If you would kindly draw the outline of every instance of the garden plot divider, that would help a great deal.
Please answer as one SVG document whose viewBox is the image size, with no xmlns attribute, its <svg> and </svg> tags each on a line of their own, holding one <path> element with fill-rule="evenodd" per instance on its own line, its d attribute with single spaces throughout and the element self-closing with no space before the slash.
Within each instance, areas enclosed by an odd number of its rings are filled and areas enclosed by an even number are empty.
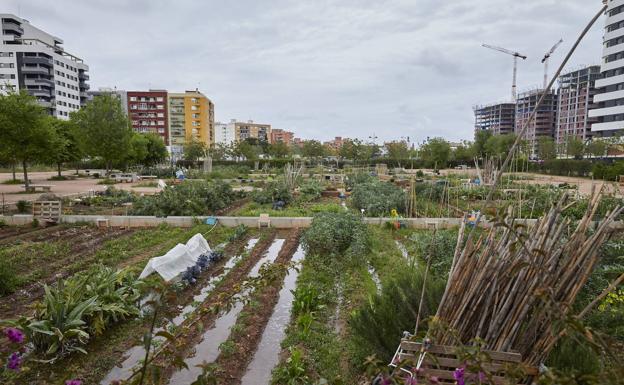
<svg viewBox="0 0 624 385">
<path fill-rule="evenodd" d="M 139 227 L 143 228 L 150 227 L 155 227 L 165 224 L 175 227 L 189 228 L 196 225 L 198 221 L 205 222 L 208 216 L 189 217 L 174 216 L 166 217 L 142 216 L 87 215 L 62 215 L 60 223 L 72 224 L 81 223 L 96 224 L 103 222 L 107 222 L 109 227 Z M 408 227 L 418 229 L 445 228 L 452 228 L 460 226 L 462 218 L 408 218 L 400 220 Z M 270 217 L 270 226 L 279 229 L 286 229 L 307 228 L 312 224 L 312 217 Z M 259 217 L 245 217 L 217 216 L 218 222 L 225 227 L 236 227 L 242 225 L 249 227 L 258 227 Z M 33 215 L 0 216 L 0 221 L 10 225 L 30 225 L 33 221 Z M 382 225 L 388 222 L 395 222 L 396 218 L 370 218 L 366 217 L 363 222 L 370 225 Z M 530 225 L 536 222 L 533 218 L 516 221 Z M 492 224 L 482 220 L 481 226 L 487 227 Z M 624 229 L 624 223 L 617 224 Z"/>
</svg>

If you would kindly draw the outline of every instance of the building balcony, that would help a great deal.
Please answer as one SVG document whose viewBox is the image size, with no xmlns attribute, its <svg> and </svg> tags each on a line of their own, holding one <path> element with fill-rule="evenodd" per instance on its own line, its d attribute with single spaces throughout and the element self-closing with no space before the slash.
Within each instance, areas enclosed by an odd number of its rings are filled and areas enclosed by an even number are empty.
<svg viewBox="0 0 624 385">
<path fill-rule="evenodd" d="M 13 32 L 19 35 L 23 35 L 24 31 L 19 22 L 15 20 L 11 19 L 3 19 L 2 22 L 2 29 L 5 31 Z"/>
<path fill-rule="evenodd" d="M 38 98 L 45 98 L 49 99 L 54 97 L 53 91 L 51 90 L 37 89 L 26 89 L 29 94 Z"/>
<path fill-rule="evenodd" d="M 55 84 L 53 80 L 49 79 L 39 78 L 40 79 L 26 78 L 24 80 L 24 84 L 27 86 L 38 86 L 49 87 L 54 88 Z"/>
<path fill-rule="evenodd" d="M 52 68 L 54 63 L 52 58 L 43 57 L 39 56 L 35 57 L 36 56 L 23 56 L 22 60 L 24 64 L 35 64 L 47 66 L 51 68 Z"/>
<path fill-rule="evenodd" d="M 34 74 L 45 75 L 49 76 L 50 74 L 50 70 L 46 68 L 42 67 L 25 66 L 21 66 L 23 67 L 20 67 L 20 72 L 24 74 Z"/>
<path fill-rule="evenodd" d="M 81 81 L 79 84 L 79 87 L 81 91 L 86 91 L 90 89 L 90 88 L 89 84 L 86 83 Z"/>
<path fill-rule="evenodd" d="M 81 71 L 80 73 L 79 71 L 79 77 L 78 75 L 79 80 L 83 81 L 87 81 L 90 80 L 90 76 L 85 73 Z"/>
</svg>

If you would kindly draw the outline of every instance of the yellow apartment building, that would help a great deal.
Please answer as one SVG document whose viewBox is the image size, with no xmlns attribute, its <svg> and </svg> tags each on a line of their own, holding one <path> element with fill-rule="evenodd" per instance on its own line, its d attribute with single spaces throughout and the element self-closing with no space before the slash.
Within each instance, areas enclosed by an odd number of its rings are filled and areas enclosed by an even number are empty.
<svg viewBox="0 0 624 385">
<path fill-rule="evenodd" d="M 214 145 L 214 105 L 210 99 L 196 89 L 195 91 L 186 91 L 183 93 L 169 93 L 169 112 L 170 142 L 173 152 L 181 152 L 183 145 L 189 141 L 196 140 L 205 144 L 210 147 Z"/>
</svg>

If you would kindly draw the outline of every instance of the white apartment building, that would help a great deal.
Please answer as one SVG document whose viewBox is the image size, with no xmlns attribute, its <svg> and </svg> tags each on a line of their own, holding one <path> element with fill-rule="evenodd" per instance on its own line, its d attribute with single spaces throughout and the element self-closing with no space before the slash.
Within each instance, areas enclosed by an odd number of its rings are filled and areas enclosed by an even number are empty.
<svg viewBox="0 0 624 385">
<path fill-rule="evenodd" d="M 46 107 L 50 114 L 61 119 L 68 119 L 70 112 L 80 109 L 87 101 L 88 81 L 88 66 L 79 58 L 65 51 L 62 45 L 64 41 L 31 25 L 27 20 L 11 14 L 0 14 L 1 35 L 0 56 L 0 92 L 16 91 L 25 90 L 36 98 L 42 106 Z"/>
<path fill-rule="evenodd" d="M 595 136 L 611 136 L 624 129 L 624 0 L 608 0 L 608 6 L 606 14 L 603 54 L 601 66 L 601 79 L 596 80 L 595 85 L 599 93 L 595 95 L 593 101 L 598 105 L 593 109 L 587 114 L 591 118 L 597 118 L 597 122 L 592 124 L 591 129 Z"/>
<path fill-rule="evenodd" d="M 215 143 L 218 144 L 228 145 L 234 143 L 236 140 L 235 129 L 235 125 L 232 123 L 228 124 L 226 123 L 216 122 L 214 130 L 215 130 Z"/>
</svg>

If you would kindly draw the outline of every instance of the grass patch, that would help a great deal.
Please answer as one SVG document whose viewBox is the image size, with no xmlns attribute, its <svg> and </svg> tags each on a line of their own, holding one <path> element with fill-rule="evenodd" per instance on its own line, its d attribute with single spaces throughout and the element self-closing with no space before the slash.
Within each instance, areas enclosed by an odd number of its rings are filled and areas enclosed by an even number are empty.
<svg viewBox="0 0 624 385">
<path fill-rule="evenodd" d="M 24 183 L 23 180 L 19 179 L 9 179 L 11 180 L 2 181 L 1 184 L 6 185 L 19 185 Z"/>
<path fill-rule="evenodd" d="M 117 183 L 116 181 L 112 179 L 107 178 L 105 179 L 99 180 L 97 184 L 100 185 L 115 185 Z"/>
<path fill-rule="evenodd" d="M 145 182 L 141 182 L 132 186 L 132 188 L 154 188 L 158 187 L 158 182 L 156 181 L 143 181 Z"/>
<path fill-rule="evenodd" d="M 294 203 L 281 210 L 272 210 L 272 204 L 261 204 L 254 202 L 250 202 L 234 212 L 232 215 L 239 216 L 257 217 L 261 214 L 266 213 L 273 217 L 310 217 L 322 212 L 331 212 L 335 213 L 344 212 L 345 210 L 335 199 L 327 198 L 328 199 L 323 199 L 319 202 Z"/>
</svg>

